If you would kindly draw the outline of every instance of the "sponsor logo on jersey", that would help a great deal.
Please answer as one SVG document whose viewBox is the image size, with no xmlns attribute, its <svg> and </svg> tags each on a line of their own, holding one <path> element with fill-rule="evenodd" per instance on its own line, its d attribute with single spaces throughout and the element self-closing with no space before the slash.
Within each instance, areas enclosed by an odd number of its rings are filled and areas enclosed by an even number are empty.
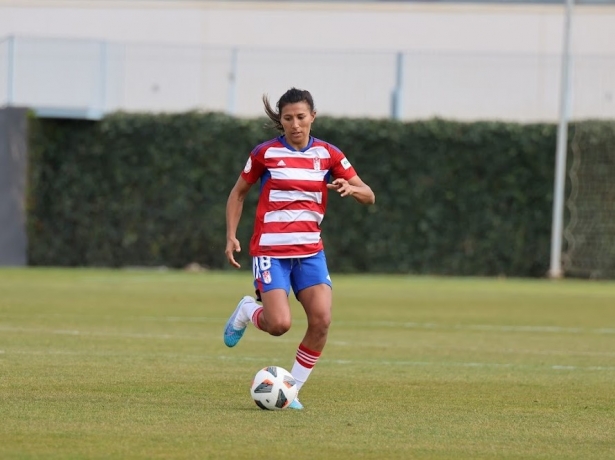
<svg viewBox="0 0 615 460">
<path fill-rule="evenodd" d="M 313 160 L 314 170 L 319 171 L 320 169 L 320 159 L 318 158 L 316 158 Z"/>
<path fill-rule="evenodd" d="M 341 161 L 341 165 L 346 169 L 350 168 L 351 166 L 350 162 L 345 158 Z"/>
</svg>

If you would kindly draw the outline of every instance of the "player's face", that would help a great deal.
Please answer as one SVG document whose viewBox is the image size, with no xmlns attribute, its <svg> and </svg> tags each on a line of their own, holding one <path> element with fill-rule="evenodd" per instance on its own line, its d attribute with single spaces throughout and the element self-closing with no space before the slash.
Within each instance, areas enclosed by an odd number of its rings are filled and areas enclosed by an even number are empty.
<svg viewBox="0 0 615 460">
<path fill-rule="evenodd" d="M 298 150 L 302 149 L 308 145 L 311 126 L 315 117 L 315 112 L 310 110 L 310 105 L 306 102 L 299 102 L 285 105 L 282 109 L 281 114 L 281 121 L 287 141 L 290 145 Z"/>
</svg>

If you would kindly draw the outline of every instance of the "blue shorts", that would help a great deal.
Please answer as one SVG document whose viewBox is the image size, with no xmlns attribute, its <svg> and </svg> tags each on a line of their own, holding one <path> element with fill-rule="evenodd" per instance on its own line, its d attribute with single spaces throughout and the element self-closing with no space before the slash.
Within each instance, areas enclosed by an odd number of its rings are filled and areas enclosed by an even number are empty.
<svg viewBox="0 0 615 460">
<path fill-rule="evenodd" d="M 253 257 L 253 266 L 254 284 L 257 296 L 257 300 L 260 300 L 260 293 L 269 291 L 275 289 L 284 289 L 288 295 L 291 287 L 296 297 L 301 290 L 315 285 L 322 284 L 332 285 L 327 266 L 324 251 L 321 251 L 312 256 L 301 258 L 276 258 L 265 256 L 261 256 Z"/>
</svg>

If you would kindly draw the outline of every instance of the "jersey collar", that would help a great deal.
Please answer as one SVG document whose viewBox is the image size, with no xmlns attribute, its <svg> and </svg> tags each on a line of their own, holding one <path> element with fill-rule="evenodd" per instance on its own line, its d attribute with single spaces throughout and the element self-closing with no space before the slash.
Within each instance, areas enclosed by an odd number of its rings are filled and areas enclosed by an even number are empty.
<svg viewBox="0 0 615 460">
<path fill-rule="evenodd" d="M 278 140 L 288 149 L 292 151 L 297 151 L 304 152 L 308 150 L 308 149 L 312 147 L 314 140 L 314 139 L 311 135 L 309 138 L 308 144 L 303 149 L 299 150 L 296 149 L 289 144 L 288 144 L 286 140 L 285 135 L 278 136 Z"/>
</svg>

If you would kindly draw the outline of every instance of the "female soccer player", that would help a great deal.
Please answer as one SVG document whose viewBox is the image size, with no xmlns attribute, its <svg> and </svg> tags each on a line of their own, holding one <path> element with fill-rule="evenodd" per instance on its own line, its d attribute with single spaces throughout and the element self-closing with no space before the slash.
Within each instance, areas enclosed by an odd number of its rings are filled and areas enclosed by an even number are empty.
<svg viewBox="0 0 615 460">
<path fill-rule="evenodd" d="M 291 88 L 279 100 L 274 111 L 267 97 L 263 96 L 265 112 L 282 135 L 259 145 L 253 149 L 242 172 L 229 195 L 226 210 L 227 239 L 225 253 L 231 266 L 239 268 L 240 264 L 234 259 L 234 252 L 242 251 L 236 235 L 245 197 L 253 184 L 260 180 L 260 191 L 253 234 L 250 242 L 256 299 L 250 296 L 243 297 L 225 326 L 224 343 L 231 348 L 238 343 L 250 321 L 258 329 L 275 336 L 283 335 L 291 328 L 291 315 L 288 297 L 291 288 L 305 310 L 308 324 L 306 333 L 298 348 L 291 372 L 299 390 L 307 380 L 325 345 L 331 320 L 332 297 L 331 284 L 320 234 L 320 225 L 324 217 L 328 189 L 335 190 L 343 197 L 351 196 L 359 203 L 369 205 L 375 203 L 375 196 L 370 187 L 361 180 L 350 163 L 337 147 L 309 135 L 316 115 L 312 96 L 308 91 Z M 289 407 L 300 409 L 304 408 L 297 398 Z"/>
</svg>

